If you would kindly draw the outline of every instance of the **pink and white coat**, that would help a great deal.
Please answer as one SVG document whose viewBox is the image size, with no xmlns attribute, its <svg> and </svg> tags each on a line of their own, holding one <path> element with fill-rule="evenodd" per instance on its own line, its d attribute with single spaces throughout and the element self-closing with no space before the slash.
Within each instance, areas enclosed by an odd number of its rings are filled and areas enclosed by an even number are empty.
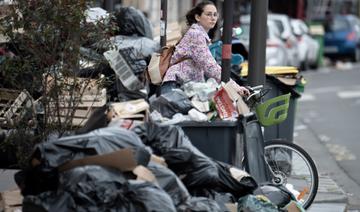
<svg viewBox="0 0 360 212">
<path fill-rule="evenodd" d="M 221 79 L 221 67 L 217 64 L 210 51 L 207 45 L 210 43 L 210 39 L 207 33 L 201 25 L 197 24 L 193 24 L 189 29 L 176 47 L 175 51 L 171 59 L 171 64 L 175 63 L 183 58 L 191 58 L 171 66 L 166 73 L 163 82 L 171 81 L 175 81 L 181 84 L 191 81 L 199 82 L 203 82 L 209 78 L 213 78 L 219 83 Z"/>
</svg>

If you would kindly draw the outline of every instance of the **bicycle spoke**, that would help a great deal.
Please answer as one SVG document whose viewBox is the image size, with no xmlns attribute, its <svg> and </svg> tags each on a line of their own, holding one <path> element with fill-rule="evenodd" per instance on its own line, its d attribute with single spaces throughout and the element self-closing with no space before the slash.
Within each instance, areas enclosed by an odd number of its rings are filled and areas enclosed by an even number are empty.
<svg viewBox="0 0 360 212">
<path fill-rule="evenodd" d="M 309 207 L 313 200 L 316 194 L 318 183 L 318 179 L 316 167 L 310 157 L 299 147 L 293 144 L 288 144 L 284 142 L 274 142 L 269 145 L 267 144 L 265 148 L 265 159 L 271 170 L 272 178 L 273 183 L 287 187 L 302 204 L 305 208 Z"/>
</svg>

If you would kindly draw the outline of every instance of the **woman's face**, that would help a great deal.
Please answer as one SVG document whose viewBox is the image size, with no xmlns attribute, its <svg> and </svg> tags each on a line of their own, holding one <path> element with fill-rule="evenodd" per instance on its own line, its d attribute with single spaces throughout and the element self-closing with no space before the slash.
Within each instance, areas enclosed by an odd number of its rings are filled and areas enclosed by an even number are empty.
<svg viewBox="0 0 360 212">
<path fill-rule="evenodd" d="M 217 21 L 218 17 L 218 15 L 216 7 L 214 5 L 208 4 L 210 5 L 206 5 L 203 9 L 203 11 L 201 15 L 196 15 L 195 17 L 197 21 L 207 32 L 214 27 Z"/>
</svg>

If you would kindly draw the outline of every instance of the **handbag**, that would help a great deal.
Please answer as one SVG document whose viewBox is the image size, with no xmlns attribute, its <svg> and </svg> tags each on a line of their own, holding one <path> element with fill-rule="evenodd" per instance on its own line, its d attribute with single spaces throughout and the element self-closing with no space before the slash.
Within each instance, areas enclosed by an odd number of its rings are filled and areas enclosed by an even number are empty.
<svg viewBox="0 0 360 212">
<path fill-rule="evenodd" d="M 174 45 L 168 45 L 164 46 L 161 50 L 161 53 L 154 53 L 152 54 L 150 62 L 147 68 L 147 72 L 151 83 L 156 85 L 161 84 L 166 73 L 169 68 L 170 67 L 177 64 L 191 58 L 182 58 L 175 62 L 176 63 L 170 64 L 170 62 L 171 58 L 175 50 L 176 46 L 181 40 L 181 39 Z"/>
</svg>

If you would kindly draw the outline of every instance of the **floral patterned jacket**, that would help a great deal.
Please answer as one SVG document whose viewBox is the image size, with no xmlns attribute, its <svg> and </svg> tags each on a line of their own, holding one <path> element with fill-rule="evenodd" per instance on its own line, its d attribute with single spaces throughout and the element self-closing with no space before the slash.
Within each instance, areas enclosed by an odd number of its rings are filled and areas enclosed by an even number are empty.
<svg viewBox="0 0 360 212">
<path fill-rule="evenodd" d="M 207 45 L 210 43 L 210 39 L 208 35 L 202 26 L 198 24 L 193 24 L 189 29 L 176 47 L 174 54 L 173 54 L 170 62 L 172 65 L 183 58 L 191 58 L 171 66 L 167 71 L 165 76 L 162 82 L 171 81 L 175 81 L 181 84 L 191 81 L 199 82 L 203 82 L 209 78 L 213 78 L 219 83 L 221 79 L 221 67 L 217 64 L 210 51 Z"/>
</svg>

